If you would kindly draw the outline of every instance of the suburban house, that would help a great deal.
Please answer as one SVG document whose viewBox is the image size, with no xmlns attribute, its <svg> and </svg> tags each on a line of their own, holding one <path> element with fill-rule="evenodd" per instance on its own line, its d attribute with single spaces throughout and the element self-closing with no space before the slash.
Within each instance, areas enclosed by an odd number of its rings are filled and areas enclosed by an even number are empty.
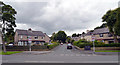
<svg viewBox="0 0 120 65">
<path fill-rule="evenodd" d="M 84 39 L 88 41 L 92 41 L 92 35 L 93 31 L 87 30 L 87 32 L 84 36 Z"/>
<path fill-rule="evenodd" d="M 71 40 L 78 41 L 82 38 L 78 37 L 70 37 L 73 39 Z"/>
<path fill-rule="evenodd" d="M 110 33 L 108 28 L 107 27 L 105 28 L 101 28 L 93 30 L 94 31 L 87 30 L 87 33 L 85 34 L 80 35 L 82 36 L 76 37 L 72 37 L 73 40 L 78 41 L 81 39 L 84 39 L 88 41 L 92 41 L 92 35 L 96 38 L 94 39 L 105 43 L 106 44 L 114 43 L 114 38 L 112 34 Z M 117 36 L 118 40 L 119 44 L 120 42 L 120 37 Z"/>
<path fill-rule="evenodd" d="M 112 43 L 114 43 L 114 39 L 112 34 L 110 33 L 108 28 L 107 27 L 105 28 L 95 29 L 93 32 L 94 37 L 95 35 L 95 40 L 98 40 L 103 42 L 107 44 Z M 118 41 L 120 42 L 120 37 L 118 37 Z"/>
<path fill-rule="evenodd" d="M 38 45 L 43 45 L 45 43 L 49 43 L 50 39 L 48 35 L 47 34 L 42 32 L 43 31 L 33 31 L 32 29 L 24 30 L 17 29 L 15 32 L 15 36 L 14 39 L 15 45 L 22 46 L 24 46 L 25 44 L 25 46 L 29 44 L 30 43 L 32 44 L 30 45 L 40 44 Z"/>
</svg>

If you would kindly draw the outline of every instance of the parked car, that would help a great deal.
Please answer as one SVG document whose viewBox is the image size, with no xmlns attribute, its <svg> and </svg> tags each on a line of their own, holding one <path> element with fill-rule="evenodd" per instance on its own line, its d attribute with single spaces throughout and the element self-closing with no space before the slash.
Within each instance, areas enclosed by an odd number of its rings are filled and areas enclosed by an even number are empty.
<svg viewBox="0 0 120 65">
<path fill-rule="evenodd" d="M 8 44 L 8 46 L 13 46 L 13 44 Z"/>
<path fill-rule="evenodd" d="M 9 46 L 13 46 L 14 44 L 15 43 L 11 42 L 7 45 Z"/>
<path fill-rule="evenodd" d="M 60 44 L 63 45 L 63 43 Z"/>
<path fill-rule="evenodd" d="M 70 43 L 68 44 L 67 45 L 67 49 L 72 49 L 72 45 Z"/>
</svg>

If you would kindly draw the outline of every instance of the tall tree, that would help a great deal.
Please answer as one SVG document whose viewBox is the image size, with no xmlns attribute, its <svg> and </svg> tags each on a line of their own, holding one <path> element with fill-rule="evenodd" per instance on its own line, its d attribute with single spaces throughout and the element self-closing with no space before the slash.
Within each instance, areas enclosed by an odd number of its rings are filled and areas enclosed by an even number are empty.
<svg viewBox="0 0 120 65">
<path fill-rule="evenodd" d="M 73 36 L 71 37 L 76 37 L 78 35 L 75 33 L 71 35 Z"/>
<path fill-rule="evenodd" d="M 118 8 L 117 9 L 117 21 L 115 27 L 115 34 L 119 36 L 120 36 L 120 7 Z"/>
<path fill-rule="evenodd" d="M 54 39 L 56 33 L 54 32 L 51 37 L 51 40 L 55 41 L 55 37 Z"/>
<path fill-rule="evenodd" d="M 107 23 L 103 23 L 102 25 L 95 28 L 94 27 L 94 31 L 96 29 L 107 27 Z"/>
<path fill-rule="evenodd" d="M 55 36 L 58 41 L 59 39 L 59 42 L 63 42 L 64 43 L 66 41 L 67 37 L 66 33 L 64 31 L 60 31 L 55 35 L 57 36 Z"/>
<path fill-rule="evenodd" d="M 82 34 L 85 34 L 85 32 L 82 32 Z"/>
<path fill-rule="evenodd" d="M 107 11 L 107 12 L 102 18 L 102 20 L 104 23 L 105 21 L 108 27 L 110 32 L 113 34 L 114 38 L 114 43 L 118 43 L 117 39 L 117 35 L 115 33 L 115 25 L 117 21 L 117 10 L 111 10 Z"/>
<path fill-rule="evenodd" d="M 16 20 L 15 15 L 16 13 L 17 15 L 17 13 L 13 7 L 12 9 L 12 6 L 4 4 L 3 3 L 2 10 L 2 22 L 3 26 L 2 27 L 2 31 L 3 39 L 5 39 L 5 35 L 7 32 L 7 35 L 13 35 L 14 33 L 14 27 L 16 27 L 15 20 Z M 7 41 L 3 41 L 3 48 L 4 52 L 6 52 L 5 43 Z"/>
</svg>

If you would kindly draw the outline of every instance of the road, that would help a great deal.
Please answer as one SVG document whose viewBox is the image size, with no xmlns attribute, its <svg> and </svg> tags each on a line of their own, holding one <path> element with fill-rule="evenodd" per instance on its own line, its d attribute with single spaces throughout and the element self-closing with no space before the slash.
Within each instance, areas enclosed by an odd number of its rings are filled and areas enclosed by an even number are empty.
<svg viewBox="0 0 120 65">
<path fill-rule="evenodd" d="M 66 49 L 67 44 L 66 46 L 66 44 L 62 45 L 61 45 L 57 47 L 50 51 L 51 52 L 41 54 L 40 52 L 36 51 L 29 53 L 24 53 L 9 55 L 3 55 L 2 58 L 2 62 L 5 63 L 118 63 L 118 55 L 100 55 L 88 54 L 79 50 L 78 50 L 74 48 L 71 50 Z"/>
</svg>

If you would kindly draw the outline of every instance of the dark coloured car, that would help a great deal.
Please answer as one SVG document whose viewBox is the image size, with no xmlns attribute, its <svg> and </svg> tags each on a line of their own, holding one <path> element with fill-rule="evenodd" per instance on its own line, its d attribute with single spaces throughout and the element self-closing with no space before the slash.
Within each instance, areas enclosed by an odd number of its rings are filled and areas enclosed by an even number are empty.
<svg viewBox="0 0 120 65">
<path fill-rule="evenodd" d="M 72 45 L 71 44 L 67 44 L 67 49 L 72 49 Z"/>
</svg>

